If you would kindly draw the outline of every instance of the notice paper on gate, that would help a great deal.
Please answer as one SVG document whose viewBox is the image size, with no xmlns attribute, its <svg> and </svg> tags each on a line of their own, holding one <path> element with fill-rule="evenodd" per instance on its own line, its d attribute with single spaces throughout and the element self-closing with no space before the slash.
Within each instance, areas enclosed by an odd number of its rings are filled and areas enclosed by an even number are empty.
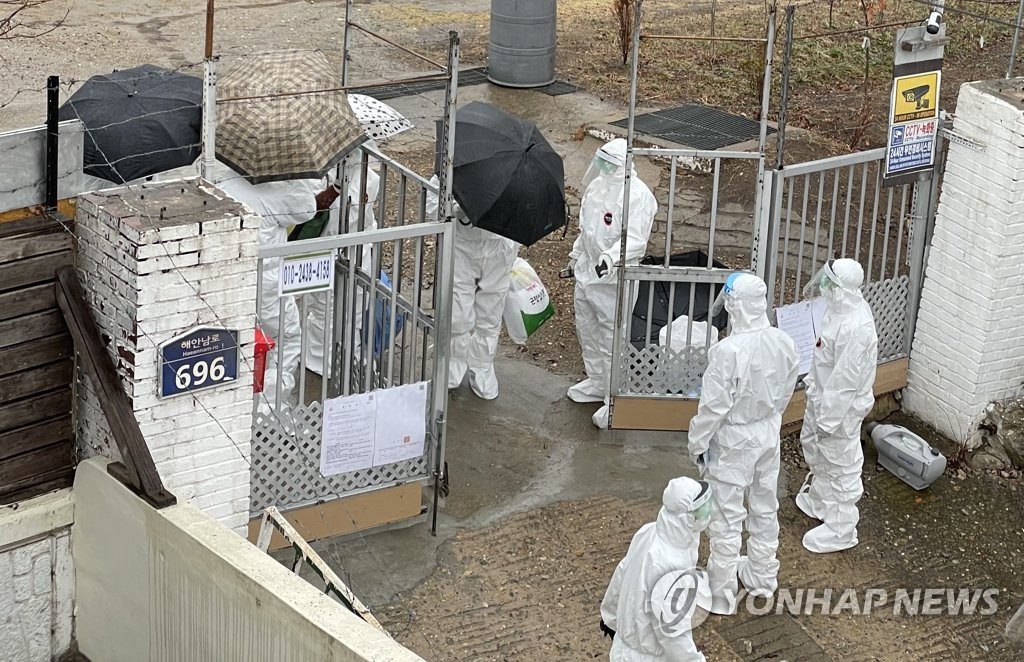
<svg viewBox="0 0 1024 662">
<path fill-rule="evenodd" d="M 324 406 L 320 471 L 324 477 L 417 458 L 423 454 L 426 434 L 427 381 L 325 400 Z"/>
<path fill-rule="evenodd" d="M 777 327 L 786 333 L 793 339 L 798 351 L 799 359 L 799 373 L 803 375 L 809 372 L 817 339 L 820 333 L 825 310 L 825 301 L 821 297 L 810 300 L 776 308 L 776 319 Z"/>
</svg>

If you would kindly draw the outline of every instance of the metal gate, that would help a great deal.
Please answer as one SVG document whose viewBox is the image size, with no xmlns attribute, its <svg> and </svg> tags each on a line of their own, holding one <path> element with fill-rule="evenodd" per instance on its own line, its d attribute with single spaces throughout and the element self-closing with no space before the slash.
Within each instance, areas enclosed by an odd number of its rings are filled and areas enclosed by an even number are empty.
<svg viewBox="0 0 1024 662">
<path fill-rule="evenodd" d="M 884 148 L 810 162 L 767 173 L 765 185 L 766 203 L 760 231 L 767 238 L 756 269 L 768 284 L 770 308 L 801 301 L 803 288 L 827 259 L 846 257 L 856 259 L 865 269 L 863 292 L 873 311 L 879 340 L 879 364 L 908 356 L 923 273 L 926 232 L 914 231 L 928 224 L 934 187 L 930 178 L 889 187 L 883 186 Z"/>
<path fill-rule="evenodd" d="M 669 160 L 669 183 L 663 220 L 659 218 L 648 244 L 648 255 L 639 266 L 628 266 L 621 270 L 624 286 L 617 328 L 621 329 L 613 354 L 613 427 L 632 427 L 632 420 L 641 414 L 632 410 L 630 400 L 657 398 L 680 399 L 697 397 L 702 376 L 707 364 L 707 351 L 724 327 L 724 318 L 712 321 L 709 309 L 729 274 L 738 269 L 750 269 L 753 262 L 753 238 L 756 225 L 746 206 L 757 202 L 753 188 L 745 188 L 728 201 L 723 181 L 749 177 L 755 181 L 763 160 L 758 153 L 742 152 L 655 149 L 633 149 L 633 155 Z M 690 189 L 679 181 L 684 167 L 711 171 L 710 191 L 706 193 Z"/>
<path fill-rule="evenodd" d="M 257 398 L 252 437 L 251 514 L 256 518 L 269 505 L 284 511 L 400 484 L 435 482 L 435 491 L 441 488 L 445 437 L 447 352 L 452 282 L 451 242 L 453 237 L 451 224 L 426 218 L 427 193 L 438 194 L 437 188 L 415 172 L 371 148 L 362 148 L 360 197 L 365 200 L 367 173 L 372 161 L 379 164 L 380 185 L 376 205 L 377 229 L 367 228 L 367 206 L 343 206 L 340 234 L 259 249 L 261 271 L 265 261 L 303 254 L 329 253 L 334 263 L 335 277 L 332 291 L 294 295 L 301 321 L 300 363 L 291 397 Z M 426 422 L 427 439 L 422 456 L 326 477 L 321 472 L 323 406 L 326 399 L 419 382 L 428 382 Z M 306 359 L 311 341 L 323 342 L 325 378 L 307 369 Z M 308 322 L 316 305 L 326 307 L 325 323 L 322 330 Z M 275 379 L 281 383 L 284 345 L 275 347 Z M 278 302 L 279 329 L 284 326 L 288 296 Z"/>
</svg>

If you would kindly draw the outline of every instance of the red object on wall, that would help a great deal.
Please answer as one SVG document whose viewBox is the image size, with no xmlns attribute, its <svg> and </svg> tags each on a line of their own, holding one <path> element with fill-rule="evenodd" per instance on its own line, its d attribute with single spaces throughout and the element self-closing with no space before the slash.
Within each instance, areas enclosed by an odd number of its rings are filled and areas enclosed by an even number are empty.
<svg viewBox="0 0 1024 662">
<path fill-rule="evenodd" d="M 274 340 L 268 336 L 264 334 L 260 328 L 256 326 L 255 333 L 254 368 L 253 383 L 253 393 L 261 393 L 264 388 L 264 384 L 266 364 L 266 357 L 269 352 L 274 349 L 276 344 Z"/>
</svg>

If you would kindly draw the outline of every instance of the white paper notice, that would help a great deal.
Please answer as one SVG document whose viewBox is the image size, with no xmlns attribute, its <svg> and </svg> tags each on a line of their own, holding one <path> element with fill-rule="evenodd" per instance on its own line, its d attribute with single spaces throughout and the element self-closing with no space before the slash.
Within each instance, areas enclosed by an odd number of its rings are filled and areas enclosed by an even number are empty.
<svg viewBox="0 0 1024 662">
<path fill-rule="evenodd" d="M 776 309 L 777 327 L 788 334 L 796 344 L 799 356 L 799 374 L 805 374 L 809 371 L 817 338 L 816 327 L 814 321 L 814 305 L 809 300 L 781 307 Z"/>
<path fill-rule="evenodd" d="M 324 402 L 323 436 L 320 464 L 320 471 L 323 476 L 330 476 L 366 468 L 373 466 L 374 443 L 377 412 L 377 397 L 380 392 L 367 393 L 329 399 Z"/>
<path fill-rule="evenodd" d="M 376 391 L 378 402 L 378 414 L 373 455 L 373 466 L 393 463 L 418 457 L 423 454 L 426 432 L 425 426 L 428 386 L 427 381 Z"/>
</svg>

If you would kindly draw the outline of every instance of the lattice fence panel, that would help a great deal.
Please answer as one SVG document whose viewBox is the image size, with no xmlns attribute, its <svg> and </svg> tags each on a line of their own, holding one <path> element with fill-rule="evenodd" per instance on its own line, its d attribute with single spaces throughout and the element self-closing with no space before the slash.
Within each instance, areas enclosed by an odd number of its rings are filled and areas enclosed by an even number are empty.
<svg viewBox="0 0 1024 662">
<path fill-rule="evenodd" d="M 879 363 L 905 357 L 905 342 L 907 326 L 907 309 L 909 286 L 909 275 L 901 275 L 900 277 L 873 282 L 863 288 L 863 293 L 873 312 L 878 338 Z"/>
<path fill-rule="evenodd" d="M 638 349 L 629 343 L 624 343 L 621 365 L 620 393 L 624 395 L 679 395 L 696 397 L 703 373 L 707 365 L 707 352 L 703 346 L 691 346 L 676 350 L 667 346 L 648 346 Z"/>
<path fill-rule="evenodd" d="M 341 497 L 350 492 L 380 485 L 389 485 L 395 482 L 429 478 L 428 452 L 415 459 L 327 477 L 320 475 L 320 457 L 322 441 L 322 406 L 318 401 L 277 414 L 262 409 L 256 413 L 253 428 L 251 471 L 251 514 L 257 517 L 268 505 L 284 509 L 300 507 Z"/>
</svg>

